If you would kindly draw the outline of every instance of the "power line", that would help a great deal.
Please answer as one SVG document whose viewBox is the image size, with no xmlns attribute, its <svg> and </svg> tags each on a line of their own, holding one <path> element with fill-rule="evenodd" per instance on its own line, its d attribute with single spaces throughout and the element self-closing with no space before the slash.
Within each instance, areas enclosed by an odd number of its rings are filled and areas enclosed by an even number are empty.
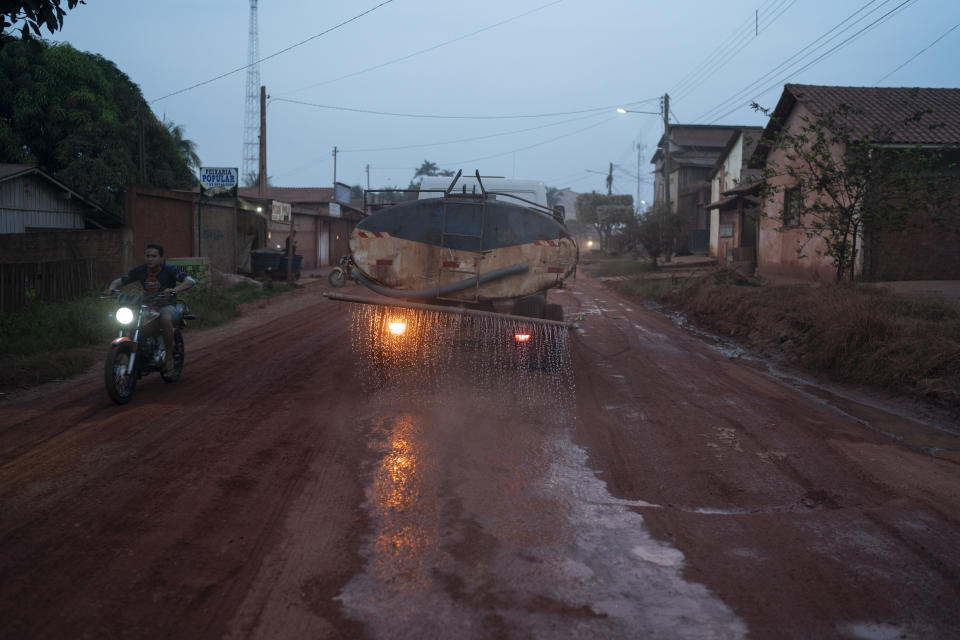
<svg viewBox="0 0 960 640">
<path fill-rule="evenodd" d="M 748 29 L 753 20 L 748 19 L 713 50 L 692 70 L 682 78 L 674 87 L 669 90 L 671 94 L 679 92 L 686 86 L 692 82 L 692 78 L 697 75 L 706 67 L 722 52 L 728 47 L 730 43 L 736 41 L 742 34 L 745 29 Z M 765 4 L 760 7 L 758 11 L 763 10 L 765 5 L 776 0 L 766 0 Z"/>
<path fill-rule="evenodd" d="M 325 109 L 398 117 L 436 119 L 456 119 L 479 120 L 512 119 L 550 117 L 609 111 L 623 105 L 613 105 L 573 111 L 535 114 L 505 115 L 455 115 L 417 114 L 381 111 L 365 109 L 313 103 L 282 98 L 274 98 L 271 102 L 284 102 Z M 628 103 L 629 107 L 658 100 L 660 98 L 652 98 Z"/>
<path fill-rule="evenodd" d="M 453 162 L 440 163 L 446 166 L 461 166 L 470 163 L 503 156 L 537 147 L 589 130 L 618 118 L 620 116 L 613 116 L 602 121 L 574 131 L 535 144 L 488 156 Z"/>
<path fill-rule="evenodd" d="M 701 121 L 711 117 L 711 114 L 732 104 L 737 103 L 733 108 L 719 116 L 713 117 L 711 124 L 729 115 L 745 105 L 741 100 L 744 95 L 754 87 L 796 58 L 805 51 L 878 0 L 872 0 L 822 36 L 809 45 L 798 52 L 766 74 L 729 98 L 711 109 L 696 120 Z M 868 31 L 888 20 L 907 5 L 914 3 L 918 0 L 905 0 L 895 7 L 841 42 L 798 69 L 789 72 L 780 80 L 755 93 L 756 96 L 762 95 L 816 64 L 850 43 Z M 843 29 L 841 33 L 845 32 L 865 19 L 880 7 L 876 7 L 865 16 L 859 18 L 851 25 Z M 816 48 L 821 48 L 840 35 L 838 34 Z M 801 60 L 815 53 L 815 50 L 802 56 Z"/>
<path fill-rule="evenodd" d="M 527 132 L 579 121 L 597 116 L 599 114 L 590 114 L 592 115 L 582 116 L 544 125 L 475 137 L 441 142 L 424 143 L 411 145 L 380 148 L 340 150 L 340 153 L 350 153 L 392 151 L 464 143 Z"/>
<path fill-rule="evenodd" d="M 374 11 L 387 4 L 393 2 L 393 0 L 384 0 L 383 2 L 355 16 L 304 40 L 256 61 L 204 81 L 165 95 L 151 101 L 153 103 L 197 88 L 224 78 L 267 60 L 276 57 L 293 49 L 325 35 L 350 23 Z"/>
<path fill-rule="evenodd" d="M 722 68 L 739 53 L 755 40 L 756 36 L 763 32 L 795 4 L 796 0 L 775 0 L 780 3 L 774 6 L 761 18 L 760 13 L 763 9 L 758 10 L 756 21 L 748 20 L 745 24 L 748 36 L 751 25 L 756 31 L 754 36 L 745 38 L 738 44 L 734 42 L 733 47 L 721 55 L 709 56 L 701 72 L 687 82 L 684 90 L 683 83 L 669 93 L 677 93 L 676 99 L 680 100 L 700 88 L 703 82 Z"/>
<path fill-rule="evenodd" d="M 298 92 L 332 83 L 341 80 L 359 75 L 394 64 L 462 40 L 503 25 L 562 2 L 564 0 L 555 0 L 553 1 L 512 17 L 455 38 L 406 55 L 398 58 L 328 80 L 302 87 L 292 92 Z"/>
<path fill-rule="evenodd" d="M 875 87 L 883 81 L 898 71 L 918 57 L 936 44 L 941 40 L 959 27 L 960 27 L 960 22 L 951 28 L 946 32 L 923 49 L 892 71 L 888 73 L 878 80 L 874 85 Z"/>
</svg>

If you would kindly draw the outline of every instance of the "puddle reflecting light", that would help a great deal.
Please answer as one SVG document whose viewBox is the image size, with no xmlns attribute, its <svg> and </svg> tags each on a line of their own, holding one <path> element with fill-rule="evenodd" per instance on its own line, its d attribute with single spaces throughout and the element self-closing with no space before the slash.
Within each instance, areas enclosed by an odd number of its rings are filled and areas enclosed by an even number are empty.
<svg viewBox="0 0 960 640">
<path fill-rule="evenodd" d="M 401 321 L 392 321 L 388 323 L 388 328 L 391 333 L 398 336 L 403 334 L 406 329 L 406 323 Z"/>
</svg>

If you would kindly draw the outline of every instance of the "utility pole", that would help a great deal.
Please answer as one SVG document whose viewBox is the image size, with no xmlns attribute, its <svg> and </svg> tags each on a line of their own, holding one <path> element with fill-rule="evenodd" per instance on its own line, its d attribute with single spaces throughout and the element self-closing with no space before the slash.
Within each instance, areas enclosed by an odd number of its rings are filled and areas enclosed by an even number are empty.
<svg viewBox="0 0 960 640">
<path fill-rule="evenodd" d="M 267 178 L 266 138 L 266 99 L 265 86 L 261 85 L 260 90 L 260 124 L 259 147 L 259 182 L 258 194 L 260 198 L 265 198 L 266 194 Z"/>
<path fill-rule="evenodd" d="M 613 165 L 612 161 L 609 165 L 609 172 L 606 180 L 608 191 L 608 196 L 612 196 L 612 186 L 613 178 L 612 173 L 613 169 Z"/>
<path fill-rule="evenodd" d="M 669 94 L 664 94 L 663 111 L 664 133 L 664 154 L 663 167 L 665 191 L 665 201 L 669 210 L 671 204 L 670 183 L 670 140 L 669 117 Z"/>
<path fill-rule="evenodd" d="M 370 188 L 370 166 L 368 163 L 366 166 L 366 178 L 367 190 L 371 189 Z"/>
<path fill-rule="evenodd" d="M 333 178 L 334 185 L 337 181 L 337 158 L 338 150 L 336 145 L 333 149 L 332 154 L 334 162 L 333 165 L 334 169 Z"/>
<path fill-rule="evenodd" d="M 643 151 L 643 144 L 638 142 L 636 146 L 638 154 L 637 159 L 637 185 L 636 208 L 636 212 L 638 216 L 641 214 L 641 201 L 640 197 L 641 189 L 641 159 Z"/>
</svg>

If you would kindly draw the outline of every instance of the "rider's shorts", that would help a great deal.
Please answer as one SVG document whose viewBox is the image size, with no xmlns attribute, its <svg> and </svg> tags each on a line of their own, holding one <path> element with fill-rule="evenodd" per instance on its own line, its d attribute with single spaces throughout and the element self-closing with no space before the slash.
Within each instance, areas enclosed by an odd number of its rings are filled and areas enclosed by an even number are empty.
<svg viewBox="0 0 960 640">
<path fill-rule="evenodd" d="M 175 305 L 164 305 L 158 308 L 158 312 L 162 315 L 170 317 L 172 325 L 174 328 L 178 327 L 186 310 L 186 304 L 179 300 Z"/>
</svg>

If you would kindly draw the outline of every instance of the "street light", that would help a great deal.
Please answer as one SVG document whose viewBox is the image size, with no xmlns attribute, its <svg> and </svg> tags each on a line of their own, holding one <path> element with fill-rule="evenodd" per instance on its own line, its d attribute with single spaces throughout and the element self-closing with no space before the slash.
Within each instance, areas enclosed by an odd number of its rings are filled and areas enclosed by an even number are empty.
<svg viewBox="0 0 960 640">
<path fill-rule="evenodd" d="M 655 112 L 641 111 L 631 110 L 620 107 L 616 109 L 617 112 L 622 114 L 631 113 L 646 114 L 657 115 L 661 115 L 660 112 Z"/>
</svg>

